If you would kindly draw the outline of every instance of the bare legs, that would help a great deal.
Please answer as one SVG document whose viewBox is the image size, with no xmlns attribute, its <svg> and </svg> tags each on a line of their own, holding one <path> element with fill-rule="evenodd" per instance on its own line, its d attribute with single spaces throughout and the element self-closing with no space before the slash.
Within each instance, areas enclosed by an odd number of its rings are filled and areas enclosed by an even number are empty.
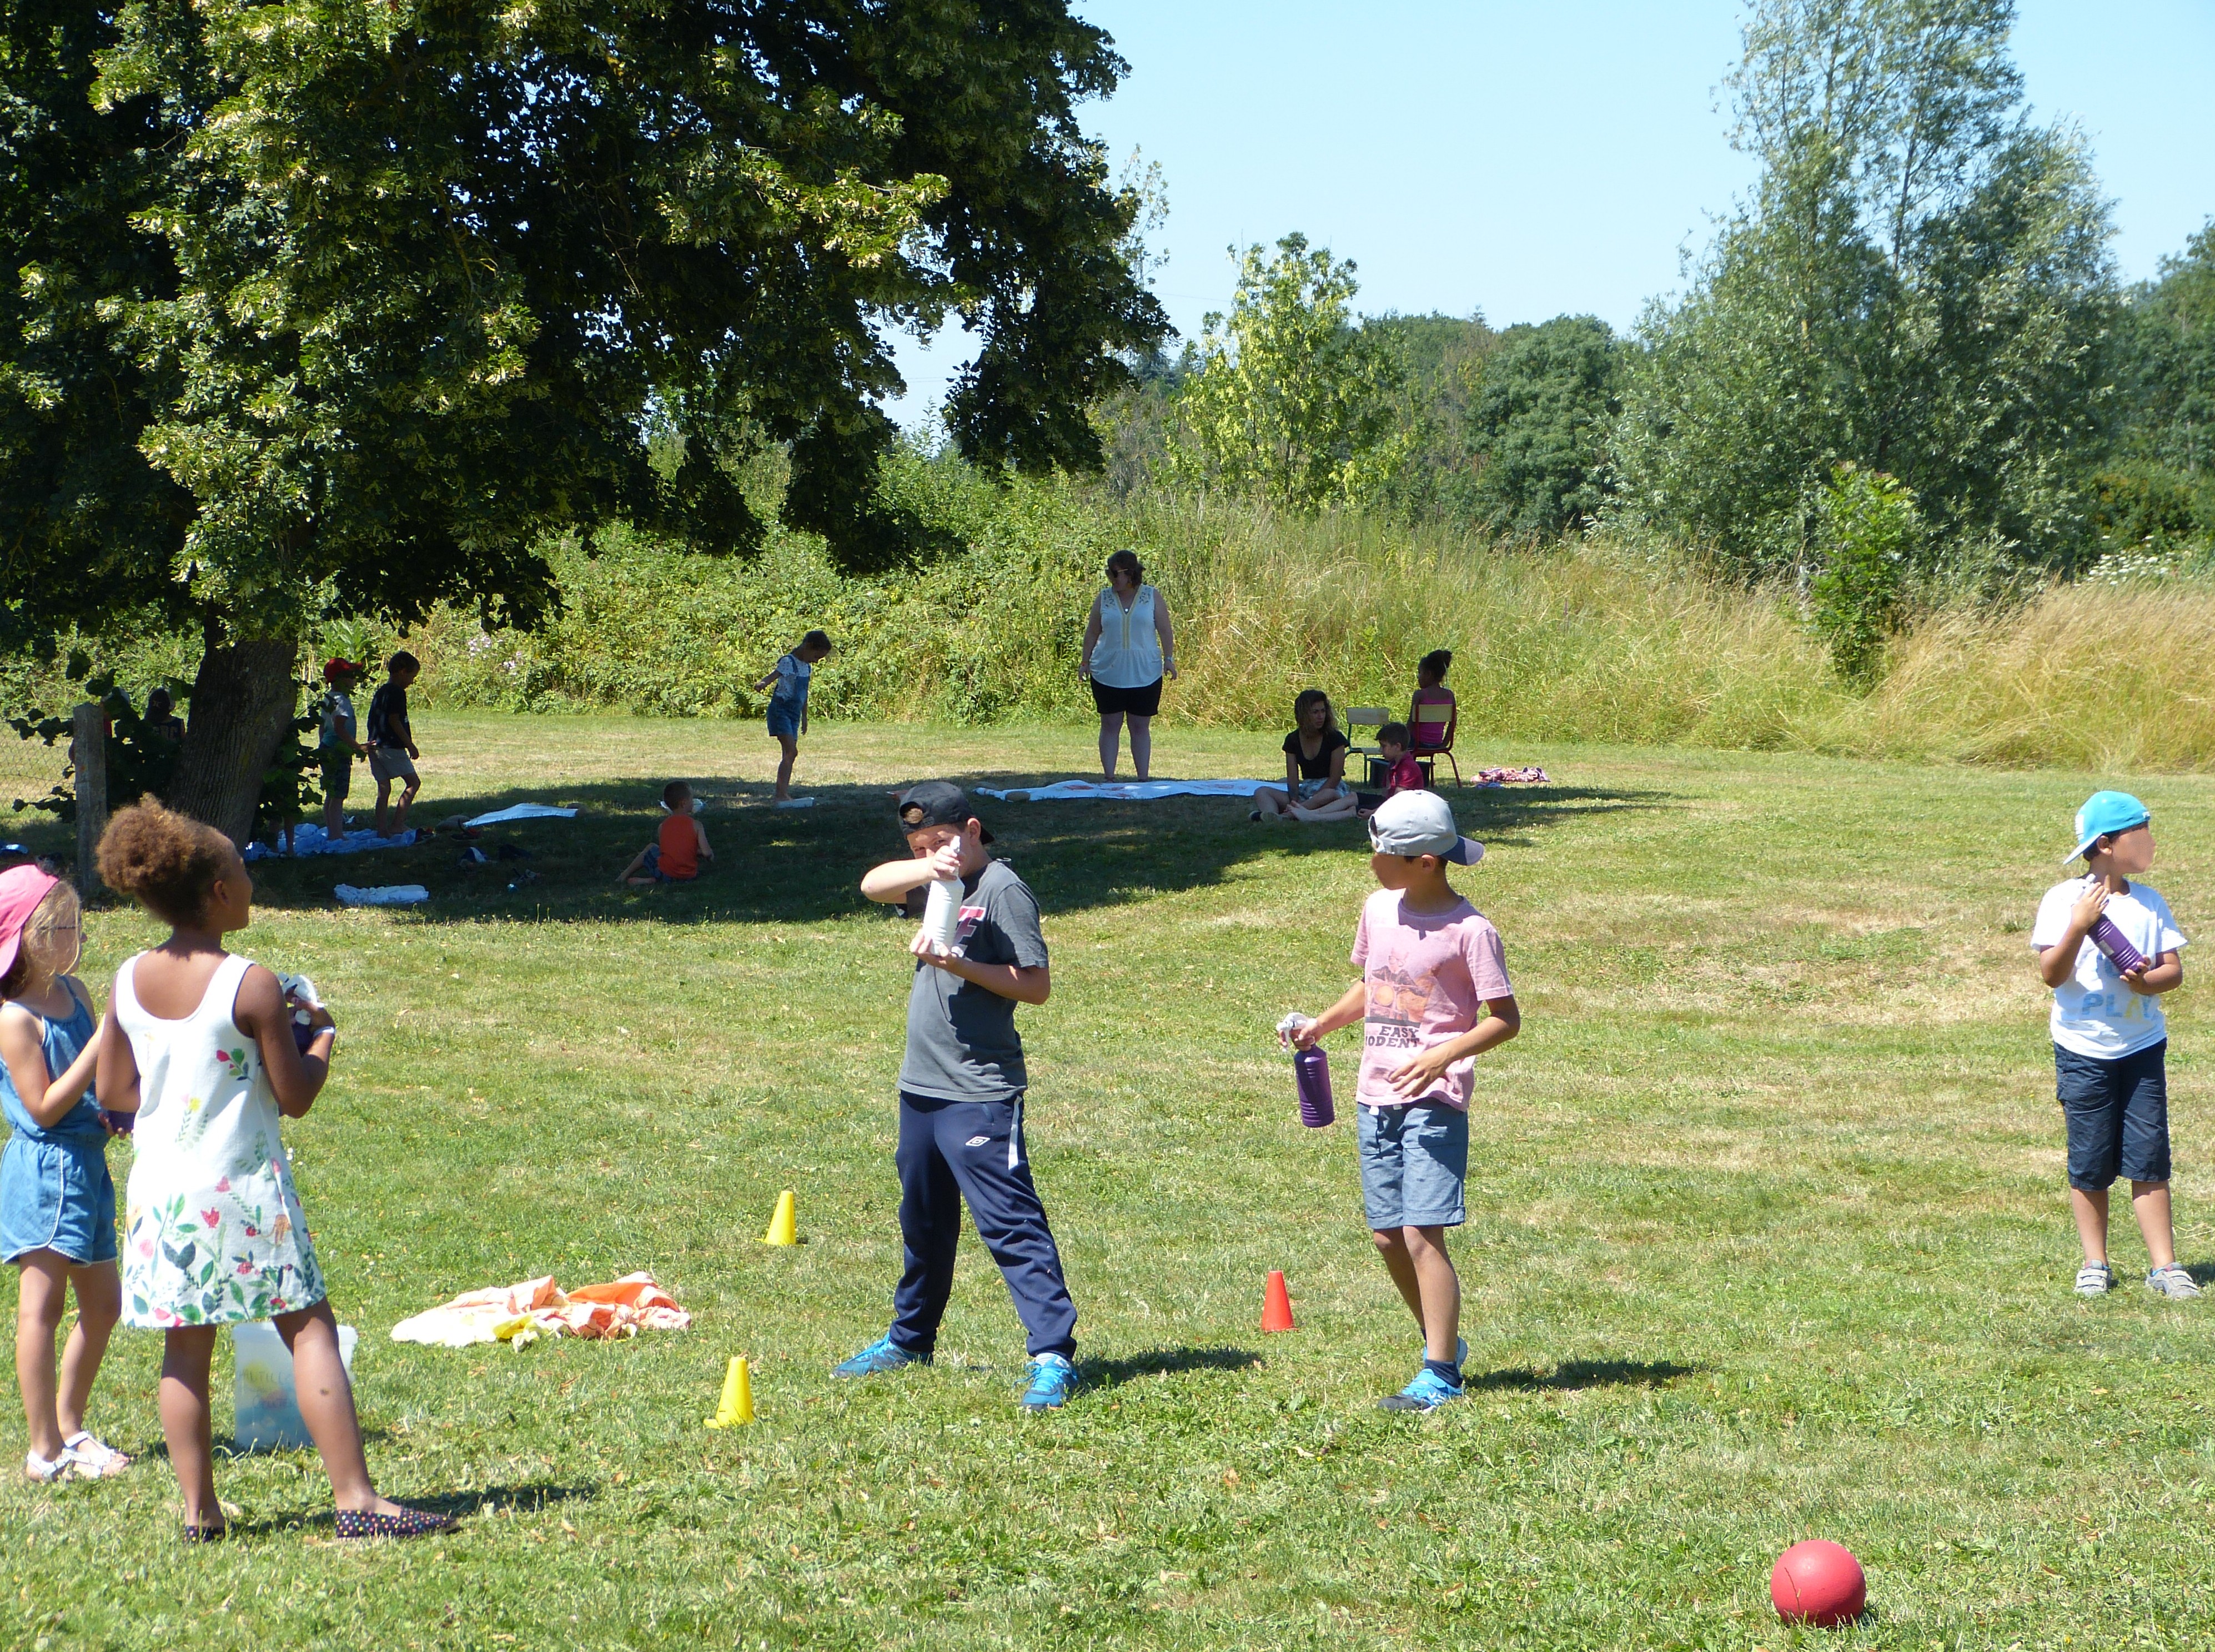
<svg viewBox="0 0 2215 1652">
<path fill-rule="evenodd" d="M 1254 808 L 1266 820 L 1295 820 L 1304 822 L 1321 822 L 1354 818 L 1359 801 L 1353 791 L 1342 789 L 1313 805 L 1294 801 L 1285 791 L 1273 788 L 1261 788 L 1254 795 Z"/>
<path fill-rule="evenodd" d="M 321 1456 L 338 1508 L 396 1514 L 402 1507 L 377 1495 L 370 1479 L 351 1390 L 341 1356 L 335 1321 L 326 1301 L 305 1311 L 275 1316 L 273 1323 L 292 1353 L 299 1410 Z M 167 1331 L 159 1399 L 163 1431 L 185 1503 L 185 1524 L 189 1527 L 218 1527 L 224 1523 L 213 1483 L 208 1385 L 217 1328 L 196 1325 Z"/>
<path fill-rule="evenodd" d="M 327 838 L 334 839 L 342 834 L 344 799 L 336 794 L 326 794 L 323 808 L 323 819 Z"/>
<path fill-rule="evenodd" d="M 29 1449 L 48 1461 L 59 1458 L 65 1440 L 82 1430 L 90 1389 L 120 1311 L 120 1280 L 114 1262 L 75 1265 L 55 1251 L 41 1250 L 21 1257 L 15 1366 L 27 1419 Z M 63 1351 L 58 1386 L 53 1344 L 72 1284 L 77 1293 L 78 1317 Z"/>
<path fill-rule="evenodd" d="M 1461 1297 L 1458 1280 L 1446 1250 L 1443 1226 L 1410 1227 L 1373 1231 L 1372 1237 L 1392 1279 L 1424 1333 L 1427 1358 L 1445 1364 L 1455 1364 Z"/>
<path fill-rule="evenodd" d="M 388 826 L 388 814 L 392 782 L 390 778 L 378 780 L 376 811 L 376 828 L 380 837 L 390 837 L 405 829 L 405 822 L 409 808 L 420 789 L 420 781 L 411 780 L 406 784 Z"/>
<path fill-rule="evenodd" d="M 776 737 L 781 749 L 781 756 L 776 772 L 772 801 L 787 801 L 790 797 L 789 783 L 798 752 L 798 741 L 794 736 L 779 734 Z"/>
<path fill-rule="evenodd" d="M 1129 727 L 1130 744 L 1138 780 L 1142 782 L 1150 778 L 1150 717 L 1118 713 L 1101 713 L 1099 746 L 1102 776 L 1106 780 L 1114 780 L 1119 755 L 1121 734 L 1126 720 Z"/>
<path fill-rule="evenodd" d="M 2154 1268 L 2166 1268 L 2175 1263 L 2170 1194 L 2168 1182 L 2131 1182 L 2132 1211 Z M 2089 1191 L 2071 1187 L 2071 1201 L 2087 1262 L 2106 1262 L 2109 1201 L 2108 1189 Z"/>
</svg>

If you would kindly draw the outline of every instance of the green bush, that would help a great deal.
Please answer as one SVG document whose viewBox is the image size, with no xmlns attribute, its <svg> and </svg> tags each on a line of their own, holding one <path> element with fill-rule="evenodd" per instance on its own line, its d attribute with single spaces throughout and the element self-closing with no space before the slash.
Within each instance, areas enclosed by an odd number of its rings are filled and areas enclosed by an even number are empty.
<svg viewBox="0 0 2215 1652">
<path fill-rule="evenodd" d="M 1811 623 L 1827 645 L 1838 674 L 1860 688 L 1872 687 L 1882 672 L 1887 641 L 1900 624 L 1908 584 L 1927 539 L 1911 493 L 1892 476 L 1847 464 L 1838 466 L 1819 501 L 1817 544 L 1823 561 L 1810 586 Z"/>
</svg>

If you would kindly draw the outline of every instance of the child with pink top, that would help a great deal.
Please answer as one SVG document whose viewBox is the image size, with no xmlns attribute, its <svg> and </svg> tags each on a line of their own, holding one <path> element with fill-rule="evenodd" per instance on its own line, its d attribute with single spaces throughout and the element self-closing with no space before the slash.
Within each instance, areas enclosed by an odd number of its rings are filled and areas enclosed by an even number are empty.
<svg viewBox="0 0 2215 1652">
<path fill-rule="evenodd" d="M 1445 1248 L 1445 1230 L 1462 1224 L 1475 1058 L 1514 1037 L 1521 1026 L 1498 931 L 1447 881 L 1445 867 L 1478 862 L 1483 845 L 1461 836 L 1449 802 L 1435 791 L 1396 792 L 1371 816 L 1371 869 L 1381 887 L 1365 901 L 1352 956 L 1365 977 L 1321 1016 L 1289 1035 L 1301 1049 L 1359 1019 L 1365 1025 L 1365 1042 L 1357 1093 L 1360 1163 L 1367 1219 L 1387 1269 L 1424 1333 L 1423 1366 L 1402 1391 L 1379 1402 L 1384 1409 L 1427 1411 L 1462 1396 L 1459 1282 Z"/>
</svg>

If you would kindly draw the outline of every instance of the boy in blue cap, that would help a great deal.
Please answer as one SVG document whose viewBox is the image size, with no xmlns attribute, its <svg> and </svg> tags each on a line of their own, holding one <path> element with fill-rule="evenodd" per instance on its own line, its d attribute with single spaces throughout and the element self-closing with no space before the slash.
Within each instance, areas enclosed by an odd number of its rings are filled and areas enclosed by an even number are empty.
<svg viewBox="0 0 2215 1652">
<path fill-rule="evenodd" d="M 1028 1333 L 1030 1368 L 1020 1403 L 1034 1412 L 1062 1406 L 1073 1387 L 1076 1314 L 1022 1133 L 1028 1078 L 1015 1006 L 1045 1004 L 1052 990 L 1037 899 L 1012 869 L 987 852 L 991 841 L 963 790 L 948 782 L 924 782 L 899 795 L 897 809 L 911 855 L 873 868 L 861 881 L 865 897 L 922 915 L 934 880 L 960 881 L 958 941 L 943 951 L 919 931 L 908 948 L 914 955 L 905 1058 L 900 1072 L 897 1167 L 905 1266 L 895 1292 L 893 1320 L 885 1336 L 833 1368 L 837 1377 L 866 1377 L 930 1360 L 952 1284 L 963 1201 L 1004 1280 Z"/>
<path fill-rule="evenodd" d="M 2106 1252 L 2110 1186 L 2120 1174 L 2131 1182 L 2133 1212 L 2150 1254 L 2149 1290 L 2179 1301 L 2200 1296 L 2200 1288 L 2175 1257 L 2169 1186 L 2171 1171 L 2165 1077 L 2166 1026 L 2158 998 L 2182 983 L 2180 950 L 2187 943 L 2162 896 L 2135 879 L 2151 867 L 2155 848 L 2147 808 L 2130 794 L 2102 790 L 2091 796 L 2075 817 L 2077 844 L 2062 863 L 2083 857 L 2088 872 L 2054 885 L 2043 897 L 2030 937 L 2041 980 L 2055 994 L 2051 1016 L 2059 1099 L 2065 1114 L 2071 1202 L 2085 1257 L 2074 1288 L 2086 1297 L 2104 1294 L 2114 1282 Z"/>
</svg>

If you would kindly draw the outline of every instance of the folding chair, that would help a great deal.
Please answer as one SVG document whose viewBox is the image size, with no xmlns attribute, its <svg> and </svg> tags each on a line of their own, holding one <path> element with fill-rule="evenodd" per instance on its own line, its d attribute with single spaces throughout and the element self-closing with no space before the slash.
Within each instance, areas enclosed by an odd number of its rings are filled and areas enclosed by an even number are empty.
<svg viewBox="0 0 2215 1652">
<path fill-rule="evenodd" d="M 1381 760 L 1381 746 L 1373 742 L 1373 733 L 1394 718 L 1388 708 L 1353 707 L 1345 712 L 1346 733 L 1349 744 L 1349 761 L 1357 755 L 1365 760 L 1365 786 L 1373 787 L 1383 783 L 1378 770 Z M 1372 743 L 1360 744 L 1359 733 L 1365 728 L 1372 731 Z"/>
<path fill-rule="evenodd" d="M 1457 786 L 1465 785 L 1453 752 L 1449 730 L 1454 708 L 1426 704 L 1413 708 L 1418 719 L 1411 725 L 1412 753 L 1423 769 L 1427 783 L 1434 785 L 1434 760 L 1442 755 L 1451 766 Z"/>
</svg>

